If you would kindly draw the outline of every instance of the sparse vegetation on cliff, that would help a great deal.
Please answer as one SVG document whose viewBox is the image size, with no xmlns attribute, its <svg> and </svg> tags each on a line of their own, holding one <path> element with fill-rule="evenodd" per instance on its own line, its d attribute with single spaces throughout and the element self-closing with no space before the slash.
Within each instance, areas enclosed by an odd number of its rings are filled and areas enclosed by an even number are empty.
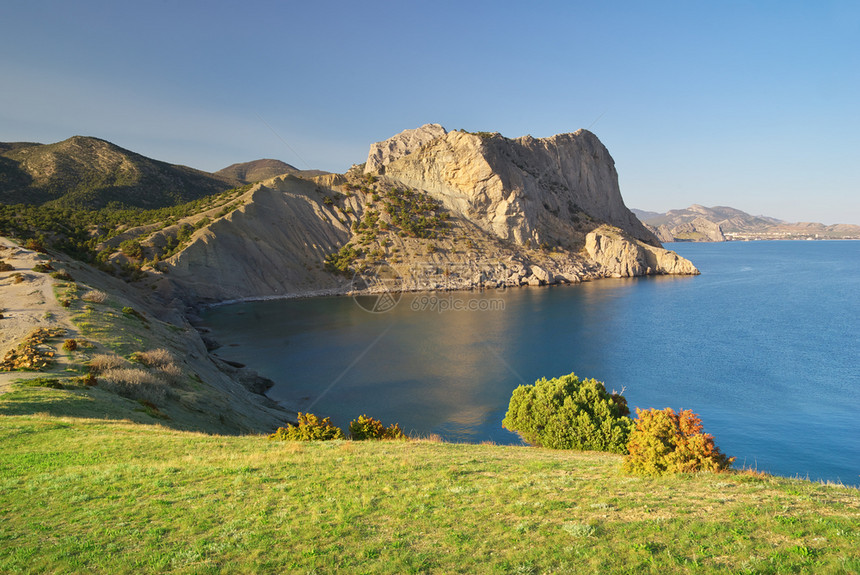
<svg viewBox="0 0 860 575">
<path fill-rule="evenodd" d="M 357 258 L 361 256 L 362 251 L 349 244 L 341 248 L 337 253 L 327 255 L 324 262 L 326 270 L 336 273 L 342 274 L 350 277 L 354 271 L 352 267 Z"/>
<path fill-rule="evenodd" d="M 443 209 L 440 203 L 421 192 L 407 187 L 401 187 L 382 181 L 370 173 L 359 177 L 353 175 L 353 180 L 344 185 L 347 190 L 357 189 L 365 193 L 367 203 L 361 202 L 364 208 L 350 226 L 353 236 L 350 243 L 325 258 L 325 266 L 328 271 L 349 276 L 364 265 L 376 263 L 387 254 L 386 248 L 391 245 L 391 237 L 395 235 L 404 238 L 427 240 L 445 237 L 448 227 L 449 214 Z M 323 204 L 334 207 L 344 214 L 352 214 L 352 208 L 338 204 L 353 194 L 349 193 L 323 197 Z M 353 242 L 364 249 L 354 247 Z M 358 261 L 365 255 L 365 261 Z"/>
</svg>

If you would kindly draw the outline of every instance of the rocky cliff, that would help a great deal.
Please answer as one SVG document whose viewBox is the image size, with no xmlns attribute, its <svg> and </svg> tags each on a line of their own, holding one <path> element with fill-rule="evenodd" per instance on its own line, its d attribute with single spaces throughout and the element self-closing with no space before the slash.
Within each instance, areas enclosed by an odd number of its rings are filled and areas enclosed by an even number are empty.
<svg viewBox="0 0 860 575">
<path fill-rule="evenodd" d="M 593 228 L 592 221 L 610 223 L 635 238 L 655 246 L 660 244 L 652 232 L 646 229 L 624 205 L 613 160 L 604 146 L 591 132 L 581 130 L 575 133 L 538 139 L 528 136 L 511 140 L 496 134 L 452 132 L 436 138 L 415 152 L 390 159 L 384 170 L 386 177 L 426 191 L 454 214 L 471 220 L 487 232 L 520 245 L 543 245 L 571 250 L 580 248 L 588 227 Z"/>
<path fill-rule="evenodd" d="M 398 158 L 411 154 L 433 140 L 446 135 L 447 131 L 440 124 L 426 124 L 420 128 L 406 130 L 381 142 L 371 144 L 364 169 L 364 173 L 380 174 L 384 173 L 387 165 Z"/>
</svg>

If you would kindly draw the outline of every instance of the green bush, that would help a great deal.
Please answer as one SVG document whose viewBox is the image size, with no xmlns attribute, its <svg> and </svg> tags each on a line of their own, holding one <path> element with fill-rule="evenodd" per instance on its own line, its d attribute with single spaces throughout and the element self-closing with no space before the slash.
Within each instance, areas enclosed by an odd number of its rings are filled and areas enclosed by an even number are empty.
<svg viewBox="0 0 860 575">
<path fill-rule="evenodd" d="M 269 435 L 269 439 L 287 441 L 305 441 L 322 440 L 345 439 L 344 435 L 341 429 L 333 425 L 328 417 L 321 420 L 313 414 L 298 412 L 298 424 L 285 427 L 279 427 L 275 433 Z"/>
<path fill-rule="evenodd" d="M 129 306 L 124 306 L 122 309 L 123 314 L 135 317 L 144 322 L 145 323 L 148 321 L 145 316 L 133 308 Z"/>
<path fill-rule="evenodd" d="M 3 260 L 0 260 L 0 272 L 13 271 L 15 270 L 15 267 L 8 263 Z"/>
<path fill-rule="evenodd" d="M 44 245 L 40 239 L 31 238 L 26 241 L 24 245 L 25 249 L 35 251 L 41 253 L 47 253 Z"/>
<path fill-rule="evenodd" d="M 382 440 L 395 439 L 407 439 L 406 435 L 402 430 L 397 423 L 395 423 L 386 428 L 380 421 L 362 414 L 361 416 L 349 423 L 349 429 L 350 435 L 353 440 L 378 439 Z"/>
<path fill-rule="evenodd" d="M 650 409 L 644 410 L 637 409 L 637 418 L 635 428 L 630 436 L 628 447 L 629 453 L 625 458 L 623 468 L 625 472 L 637 475 L 661 475 L 671 473 L 687 473 L 701 471 L 719 472 L 729 469 L 735 458 L 725 456 L 715 445 L 713 436 L 704 432 L 699 416 L 688 410 L 683 410 L 676 414 L 670 407 L 663 410 Z"/>
<path fill-rule="evenodd" d="M 50 275 L 52 278 L 64 281 L 74 281 L 72 276 L 68 272 L 64 270 L 60 270 L 51 273 Z"/>
<path fill-rule="evenodd" d="M 54 270 L 50 263 L 37 263 L 31 270 L 38 273 L 48 273 Z"/>
<path fill-rule="evenodd" d="M 121 252 L 126 256 L 130 258 L 139 259 L 143 257 L 143 252 L 141 244 L 138 240 L 131 239 L 122 242 L 119 246 Z"/>
<path fill-rule="evenodd" d="M 626 444 L 633 425 L 625 398 L 620 394 L 606 392 L 604 384 L 594 379 L 580 380 L 574 373 L 549 380 L 543 378 L 532 385 L 520 385 L 513 393 L 502 426 L 517 433 L 528 443 L 548 448 L 605 451 L 617 453 L 627 453 Z"/>
<path fill-rule="evenodd" d="M 353 272 L 351 266 L 362 254 L 362 250 L 356 248 L 350 244 L 346 244 L 337 252 L 326 256 L 324 262 L 324 266 L 327 271 L 344 275 L 351 276 Z"/>
</svg>

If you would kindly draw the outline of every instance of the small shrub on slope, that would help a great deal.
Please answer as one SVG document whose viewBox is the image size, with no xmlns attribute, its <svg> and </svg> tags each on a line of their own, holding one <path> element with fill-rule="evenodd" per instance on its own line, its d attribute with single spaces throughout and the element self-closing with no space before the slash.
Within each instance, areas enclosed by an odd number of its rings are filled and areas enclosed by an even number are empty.
<svg viewBox="0 0 860 575">
<path fill-rule="evenodd" d="M 81 299 L 88 302 L 97 303 L 104 303 L 107 299 L 107 295 L 105 292 L 98 290 L 89 290 L 81 296 Z"/>
<path fill-rule="evenodd" d="M 93 356 L 88 365 L 91 373 L 98 374 L 111 369 L 115 369 L 127 367 L 127 362 L 119 356 L 106 354 L 98 354 Z"/>
<path fill-rule="evenodd" d="M 150 367 L 162 367 L 173 363 L 173 357 L 166 349 L 161 348 L 140 352 L 136 352 L 132 354 L 131 359 Z"/>
<path fill-rule="evenodd" d="M 395 439 L 407 439 L 407 437 L 397 423 L 395 423 L 386 428 L 380 421 L 362 414 L 357 419 L 350 422 L 349 427 L 350 436 L 354 440 L 378 439 L 382 440 Z"/>
<path fill-rule="evenodd" d="M 136 368 L 112 368 L 102 372 L 98 379 L 98 386 L 103 389 L 131 399 L 148 401 L 157 404 L 161 403 L 167 398 L 169 390 L 164 381 L 142 369 Z"/>
<path fill-rule="evenodd" d="M 606 451 L 625 454 L 628 437 L 633 427 L 626 401 L 619 393 L 608 394 L 603 383 L 593 379 L 580 380 L 574 373 L 557 378 L 539 380 L 533 385 L 520 385 L 513 393 L 502 426 L 519 434 L 526 442 L 547 448 Z"/>
<path fill-rule="evenodd" d="M 624 461 L 623 468 L 625 472 L 638 475 L 661 475 L 669 473 L 685 473 L 701 471 L 717 472 L 729 469 L 735 458 L 725 456 L 715 445 L 713 436 L 704 432 L 699 416 L 688 410 L 683 410 L 676 414 L 670 407 L 663 410 L 648 409 L 642 410 L 637 409 L 637 419 L 628 444 L 629 453 Z"/>
<path fill-rule="evenodd" d="M 269 439 L 287 441 L 305 441 L 322 440 L 345 439 L 344 435 L 341 429 L 333 425 L 328 417 L 321 420 L 313 414 L 298 412 L 298 424 L 285 427 L 279 427 L 275 433 L 269 435 Z"/>
</svg>

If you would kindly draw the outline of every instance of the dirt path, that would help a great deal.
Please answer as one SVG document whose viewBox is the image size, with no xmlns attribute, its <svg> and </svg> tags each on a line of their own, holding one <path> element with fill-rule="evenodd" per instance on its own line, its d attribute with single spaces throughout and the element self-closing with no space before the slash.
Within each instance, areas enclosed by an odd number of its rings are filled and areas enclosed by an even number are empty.
<svg viewBox="0 0 860 575">
<path fill-rule="evenodd" d="M 53 287 L 55 280 L 48 274 L 31 271 L 35 265 L 48 260 L 46 256 L 22 248 L 7 238 L 0 236 L 0 259 L 16 269 L 0 273 L 0 313 L 3 317 L 0 321 L 0 360 L 11 349 L 15 348 L 25 337 L 38 327 L 73 329 L 67 310 L 61 306 L 54 295 Z M 32 372 L 0 372 L 0 393 L 7 392 L 13 380 L 40 375 Z"/>
</svg>

